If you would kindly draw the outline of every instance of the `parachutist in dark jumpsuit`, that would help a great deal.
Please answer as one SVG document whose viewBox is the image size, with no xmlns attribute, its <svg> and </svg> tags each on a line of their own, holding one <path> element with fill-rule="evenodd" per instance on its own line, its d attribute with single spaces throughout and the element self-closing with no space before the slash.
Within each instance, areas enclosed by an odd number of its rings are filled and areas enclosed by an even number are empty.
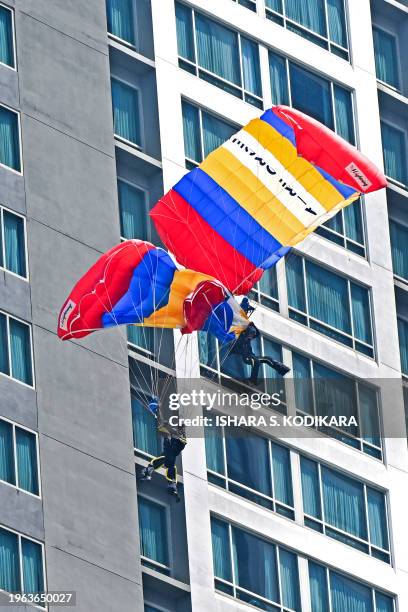
<svg viewBox="0 0 408 612">
<path fill-rule="evenodd" d="M 259 337 L 260 333 L 256 326 L 251 322 L 245 330 L 240 335 L 231 350 L 231 354 L 237 354 L 242 356 L 244 363 L 251 366 L 251 374 L 249 380 L 251 384 L 258 385 L 258 376 L 260 365 L 263 363 L 268 365 L 277 371 L 282 377 L 291 370 L 285 365 L 279 361 L 267 356 L 256 356 L 252 349 L 251 343 L 255 338 Z"/>
</svg>

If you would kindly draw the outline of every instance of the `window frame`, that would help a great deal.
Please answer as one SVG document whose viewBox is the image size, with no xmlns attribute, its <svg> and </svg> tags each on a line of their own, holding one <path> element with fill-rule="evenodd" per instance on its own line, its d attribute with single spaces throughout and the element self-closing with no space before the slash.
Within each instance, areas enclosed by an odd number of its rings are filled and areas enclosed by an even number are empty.
<svg viewBox="0 0 408 612">
<path fill-rule="evenodd" d="M 169 565 L 167 566 L 142 555 L 142 551 L 140 549 L 140 556 L 142 567 L 150 567 L 163 574 L 171 577 L 174 565 L 172 536 L 170 526 L 171 522 L 170 509 L 168 505 L 148 494 L 144 493 L 137 493 L 137 502 L 139 508 L 139 499 L 143 499 L 152 504 L 159 507 L 163 511 L 165 519 L 165 526 L 167 545 L 167 554 Z M 140 526 L 140 518 L 138 512 L 138 521 Z M 141 546 L 141 540 L 139 536 L 140 544 Z"/>
<path fill-rule="evenodd" d="M 117 134 L 115 130 L 113 98 L 111 93 L 112 105 L 112 113 L 113 131 L 114 139 L 140 152 L 144 152 L 146 147 L 144 128 L 144 116 L 142 100 L 142 91 L 139 86 L 113 74 L 110 74 L 110 81 L 116 81 L 135 91 L 137 95 L 137 99 L 138 115 L 137 119 L 139 123 L 140 137 L 140 144 L 131 141 Z"/>
<path fill-rule="evenodd" d="M 408 372 L 404 372 L 402 368 L 403 366 L 401 354 L 401 346 L 399 333 L 398 326 L 398 320 L 400 320 L 404 322 L 408 327 L 408 315 L 401 315 L 401 313 L 397 313 L 397 326 L 398 346 L 400 358 L 401 376 L 401 377 L 404 382 L 408 381 Z"/>
<path fill-rule="evenodd" d="M 26 275 L 24 276 L 20 275 L 13 271 L 8 269 L 5 265 L 1 266 L 0 264 L 0 269 L 14 276 L 27 282 L 30 280 L 29 274 L 28 255 L 27 228 L 27 221 L 25 216 L 10 209 L 0 204 L 0 228 L 2 248 L 2 252 L 3 264 L 7 263 L 6 262 L 6 246 L 5 242 L 4 221 L 4 211 L 19 218 L 23 220 L 24 240 L 24 255 L 25 261 Z"/>
<path fill-rule="evenodd" d="M 179 55 L 177 47 L 178 67 L 197 77 L 207 83 L 216 87 L 253 107 L 263 110 L 264 106 L 264 97 L 261 70 L 261 63 L 259 49 L 259 42 L 252 38 L 231 27 L 229 23 L 227 24 L 204 13 L 192 6 L 186 4 L 180 0 L 176 0 L 176 5 L 178 4 L 190 10 L 191 14 L 192 37 L 194 49 L 194 62 Z M 241 85 L 235 84 L 205 68 L 201 67 L 198 62 L 196 22 L 196 12 L 204 19 L 211 21 L 232 32 L 237 36 L 237 47 L 239 58 L 239 70 Z M 245 89 L 242 53 L 242 45 L 241 38 L 242 36 L 258 46 L 259 69 L 260 77 L 259 83 L 261 91 L 261 97 Z M 200 75 L 200 71 L 207 75 L 211 78 L 220 81 L 241 95 L 236 95 L 207 80 Z M 246 100 L 246 95 L 257 100 L 259 104 L 257 105 L 251 103 Z M 191 70 L 188 70 L 181 65 L 183 62 L 189 66 Z"/>
<path fill-rule="evenodd" d="M 343 47 L 339 44 L 331 40 L 329 26 L 327 0 L 324 0 L 324 14 L 327 36 L 323 36 L 304 25 L 295 21 L 286 15 L 286 7 L 285 0 L 282 0 L 282 4 L 283 12 L 281 13 L 267 6 L 265 1 L 265 18 L 278 25 L 290 31 L 295 33 L 323 49 L 350 63 L 352 62 L 351 53 L 349 19 L 346 1 L 342 0 L 345 26 L 345 34 L 347 41 L 347 47 Z M 294 29 L 302 30 L 312 38 L 320 39 L 324 45 L 320 45 L 316 42 L 298 32 L 294 31 Z M 345 54 L 337 53 L 331 49 L 332 46 Z M 273 19 L 270 15 L 274 15 L 280 21 L 284 23 L 278 23 L 277 19 Z M 287 27 L 287 22 L 293 29 Z"/>
<path fill-rule="evenodd" d="M 31 429 L 4 416 L 0 416 L 0 421 L 4 421 L 12 426 L 13 450 L 14 472 L 16 485 L 13 484 L 0 478 L 0 482 L 17 490 L 27 494 L 37 499 L 42 499 L 42 492 L 40 470 L 39 440 L 38 432 Z M 36 469 L 38 485 L 38 495 L 18 486 L 19 478 L 17 457 L 16 428 L 18 428 L 28 432 L 35 436 L 36 450 Z"/>
<path fill-rule="evenodd" d="M 44 589 L 44 593 L 48 592 L 47 585 L 46 565 L 45 554 L 45 547 L 44 543 L 30 536 L 24 535 L 14 529 L 4 525 L 3 523 L 0 523 L 0 529 L 2 529 L 17 536 L 18 540 L 19 569 L 20 575 L 20 584 L 21 588 L 20 593 L 24 593 L 24 583 L 23 565 L 22 542 L 23 539 L 33 542 L 41 547 L 43 583 Z M 47 603 L 43 606 L 36 604 L 30 604 L 34 607 L 45 611 L 48 607 Z M 10 593 L 10 592 L 0 588 L 0 593 Z"/>
<path fill-rule="evenodd" d="M 407 233 L 408 235 L 408 222 L 404 222 L 391 216 L 389 216 L 389 225 L 392 223 L 401 226 Z M 394 270 L 394 265 L 393 267 L 393 277 L 400 282 L 406 284 L 404 285 L 408 285 L 408 277 L 406 278 L 403 277 L 398 275 Z M 392 244 L 391 242 L 391 254 L 392 252 Z M 391 231 L 390 233 L 390 239 L 391 237 Z"/>
<path fill-rule="evenodd" d="M 332 274 L 336 275 L 344 279 L 347 283 L 348 311 L 350 322 L 351 333 L 345 332 L 315 318 L 307 312 L 303 312 L 290 305 L 288 300 L 288 318 L 294 322 L 315 332 L 342 346 L 346 347 L 361 355 L 373 360 L 377 358 L 375 329 L 373 308 L 371 292 L 372 288 L 364 284 L 357 280 L 353 279 L 338 271 L 330 268 L 305 256 L 298 251 L 294 250 L 294 254 L 302 260 L 302 273 L 303 287 L 306 309 L 309 310 L 309 305 L 307 284 L 306 261 L 309 261 Z M 352 283 L 367 290 L 369 304 L 370 326 L 371 334 L 373 342 L 372 346 L 354 336 L 354 322 L 351 289 Z M 318 325 L 324 327 L 340 336 L 342 335 L 351 341 L 351 345 L 346 344 L 335 338 L 316 329 L 310 325 L 310 321 L 314 322 Z M 372 356 L 356 349 L 356 343 L 363 345 L 369 350 L 372 350 Z M 306 319 L 306 324 L 301 322 L 297 319 L 290 316 L 290 310 Z M 285 261 L 285 279 L 287 295 L 288 295 L 288 289 L 286 263 Z"/>
<path fill-rule="evenodd" d="M 3 108 L 15 114 L 17 118 L 18 141 L 19 151 L 19 160 L 20 170 L 17 170 L 1 162 L 0 163 L 0 167 L 4 168 L 10 171 L 19 176 L 23 176 L 24 174 L 23 164 L 22 145 L 21 117 L 21 112 L 1 102 L 0 104 L 0 108 Z"/>
<path fill-rule="evenodd" d="M 237 5 L 242 6 L 247 9 L 256 14 L 258 14 L 257 0 L 233 0 Z M 250 8 L 241 2 L 245 1 L 252 5 L 253 7 L 254 8 Z"/>
<path fill-rule="evenodd" d="M 108 38 L 109 38 L 123 45 L 127 48 L 138 52 L 140 35 L 138 30 L 136 21 L 137 15 L 137 9 L 136 0 L 129 0 L 132 5 L 134 25 L 133 31 L 134 37 L 134 44 L 133 44 L 110 32 L 108 28 L 108 23 L 107 28 Z"/>
<path fill-rule="evenodd" d="M 318 478 L 317 482 L 319 489 L 318 495 L 321 513 L 321 519 L 305 513 L 305 511 L 302 482 L 302 475 L 300 472 L 300 493 L 302 501 L 301 509 L 302 517 L 302 525 L 307 529 L 314 531 L 361 552 L 372 558 L 383 562 L 392 567 L 393 565 L 393 556 L 390 519 L 389 506 L 389 492 L 367 483 L 366 481 L 358 478 L 345 472 L 338 466 L 333 467 L 325 463 L 318 458 L 313 458 L 299 451 L 300 464 L 303 457 L 316 465 Z M 363 493 L 365 524 L 367 535 L 367 540 L 343 530 L 340 528 L 330 524 L 325 517 L 325 508 L 323 486 L 323 477 L 322 473 L 323 469 L 328 469 L 355 482 L 363 487 Z M 368 489 L 378 492 L 384 497 L 385 521 L 389 550 L 383 549 L 371 543 L 370 525 L 368 507 Z M 354 541 L 363 546 L 367 546 L 367 552 L 340 539 L 327 534 L 327 530 L 332 530 L 340 535 Z M 372 554 L 372 549 L 389 556 L 388 562 Z M 305 522 L 308 520 L 320 525 L 322 531 L 316 530 Z"/>
<path fill-rule="evenodd" d="M 6 324 L 8 348 L 8 354 L 10 375 L 0 371 L 0 377 L 3 376 L 30 389 L 36 389 L 35 382 L 34 352 L 33 349 L 33 341 L 32 324 L 14 315 L 12 315 L 5 311 L 0 308 L 0 314 L 6 316 Z M 13 319 L 20 323 L 24 324 L 29 329 L 30 349 L 31 366 L 32 378 L 32 385 L 13 377 L 12 374 L 11 346 L 10 342 L 10 319 Z"/>
<path fill-rule="evenodd" d="M 376 71 L 375 73 L 377 82 L 394 91 L 398 93 L 402 93 L 401 83 L 402 85 L 402 77 L 401 60 L 399 51 L 398 36 L 392 31 L 387 28 L 381 27 L 374 23 L 372 25 L 372 29 L 382 32 L 394 39 L 395 45 L 395 50 L 396 62 L 395 64 L 397 72 L 398 88 L 378 78 Z M 375 55 L 375 47 L 374 49 L 374 57 Z"/>
<path fill-rule="evenodd" d="M 386 120 L 380 117 L 380 125 L 384 124 L 401 133 L 403 137 L 404 151 L 405 172 L 406 178 L 407 183 L 405 184 L 387 174 L 385 166 L 384 151 L 383 143 L 381 142 L 382 146 L 382 152 L 384 164 L 384 173 L 388 181 L 407 192 L 408 188 L 408 133 L 406 129 L 395 123 L 387 118 Z M 382 141 L 382 135 L 380 140 Z"/>
<path fill-rule="evenodd" d="M 148 217 L 149 209 L 149 193 L 147 189 L 132 181 L 121 177 L 120 175 L 117 175 L 117 183 L 121 182 L 143 193 L 143 206 L 146 217 Z M 147 230 L 147 241 L 151 241 L 151 226 L 148 222 L 146 226 Z M 117 189 L 118 193 L 118 206 L 119 212 L 120 230 L 122 224 L 121 220 L 121 216 L 119 194 L 119 189 Z M 121 241 L 125 241 L 129 239 L 127 239 L 121 235 L 120 238 Z"/>
<path fill-rule="evenodd" d="M 140 387 L 136 389 L 135 387 L 131 386 L 130 391 L 131 402 L 133 398 L 134 398 L 142 404 L 140 395 L 145 398 L 152 397 Z M 133 447 L 135 458 L 139 457 L 142 459 L 147 459 L 149 462 L 154 456 L 143 450 L 133 444 Z M 131 411 L 132 421 L 132 431 L 133 429 L 133 410 Z"/>
<path fill-rule="evenodd" d="M 17 64 L 16 43 L 15 20 L 15 13 L 13 8 L 1 2 L 0 3 L 0 7 L 1 7 L 7 10 L 11 13 L 11 23 L 12 35 L 13 57 L 13 66 L 0 61 L 0 65 L 4 66 L 16 72 L 17 72 Z"/>
<path fill-rule="evenodd" d="M 228 474 L 227 450 L 226 445 L 225 426 L 222 425 L 216 428 L 222 431 L 221 440 L 223 451 L 223 458 L 225 473 L 223 474 L 210 469 L 206 465 L 207 477 L 211 475 L 218 479 L 223 481 L 224 485 L 220 485 L 212 481 L 208 481 L 209 485 L 217 486 L 242 499 L 250 503 L 275 513 L 291 521 L 295 521 L 295 500 L 292 506 L 276 499 L 275 492 L 275 479 L 273 471 L 273 451 L 272 446 L 275 445 L 282 447 L 289 453 L 289 461 L 292 493 L 293 497 L 294 484 L 293 469 L 292 452 L 290 448 L 273 440 L 270 437 L 262 436 L 259 433 L 248 430 L 251 434 L 266 441 L 268 445 L 268 472 L 270 476 L 271 488 L 272 496 L 269 496 L 246 485 L 232 479 Z M 261 497 L 266 501 L 272 503 L 272 508 L 264 506 L 240 494 L 230 490 L 229 483 L 237 488 L 241 488 L 253 495 Z M 290 518 L 287 514 L 279 512 L 276 508 L 280 506 L 288 512 L 292 513 L 294 517 Z"/>
</svg>

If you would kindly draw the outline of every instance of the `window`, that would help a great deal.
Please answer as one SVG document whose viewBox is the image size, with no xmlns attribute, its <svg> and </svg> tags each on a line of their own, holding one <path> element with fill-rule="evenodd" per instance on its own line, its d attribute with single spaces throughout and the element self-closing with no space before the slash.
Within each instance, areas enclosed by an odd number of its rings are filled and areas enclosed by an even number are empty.
<svg viewBox="0 0 408 612">
<path fill-rule="evenodd" d="M 277 612 L 301 611 L 298 565 L 297 556 L 293 553 L 286 549 L 217 518 L 211 516 L 211 523 L 213 558 L 213 564 L 215 579 L 215 588 L 219 591 L 232 595 L 238 599 L 261 609 Z"/>
<path fill-rule="evenodd" d="M 405 319 L 399 316 L 397 317 L 399 341 L 401 362 L 401 370 L 403 375 L 408 376 L 408 320 Z"/>
<path fill-rule="evenodd" d="M 251 375 L 251 367 L 244 363 L 241 356 L 232 353 L 233 343 L 221 346 L 217 338 L 207 333 L 198 331 L 200 367 L 201 375 L 211 379 L 226 386 L 236 388 L 236 381 L 241 381 L 239 387 L 242 392 L 242 385 Z M 279 392 L 282 404 L 274 408 L 286 414 L 285 384 L 283 379 L 275 370 L 268 366 L 261 365 L 258 377 L 260 382 L 257 389 L 271 394 Z M 252 342 L 253 351 L 257 355 L 265 355 L 282 362 L 282 347 L 265 336 L 261 336 Z"/>
<path fill-rule="evenodd" d="M 266 15 L 269 19 L 343 58 L 349 60 L 345 9 L 343 0 L 309 0 L 305 2 L 301 0 L 265 0 Z"/>
<path fill-rule="evenodd" d="M 120 217 L 121 237 L 124 239 L 135 239 L 148 240 L 148 216 L 146 198 L 146 192 L 134 185 L 122 179 L 118 179 L 118 196 Z"/>
<path fill-rule="evenodd" d="M 273 443 L 268 439 L 243 430 L 237 432 L 235 428 L 209 426 L 205 428 L 205 441 L 208 477 L 208 481 L 224 488 L 253 502 L 294 520 L 294 507 L 292 487 L 292 476 L 289 450 L 278 444 Z"/>
<path fill-rule="evenodd" d="M 25 233 L 25 219 L 21 216 L 14 213 L 0 206 L 0 267 L 23 277 L 27 277 L 26 256 Z"/>
<path fill-rule="evenodd" d="M 1 164 L 18 172 L 21 172 L 20 139 L 20 133 L 19 114 L 12 110 L 1 105 L 0 106 L 0 164 Z"/>
<path fill-rule="evenodd" d="M 391 247 L 394 275 L 408 282 L 408 227 L 405 226 L 391 219 L 390 220 L 390 229 Z"/>
<path fill-rule="evenodd" d="M 31 493 L 35 495 L 39 495 L 39 482 L 37 452 L 37 439 L 35 433 L 14 424 L 4 419 L 0 419 L 0 480 L 4 481 L 18 488 Z"/>
<path fill-rule="evenodd" d="M 407 187 L 407 169 L 406 150 L 405 133 L 401 130 L 386 123 L 381 120 L 381 130 L 385 173 L 389 178 L 393 179 L 402 185 Z"/>
<path fill-rule="evenodd" d="M 350 417 L 354 416 L 358 424 L 353 431 L 351 427 L 343 428 L 324 427 L 319 430 L 369 455 L 382 460 L 382 449 L 378 393 L 376 389 L 344 375 L 299 353 L 292 352 L 292 361 L 296 409 L 298 414 L 317 416 L 343 416 Z"/>
<path fill-rule="evenodd" d="M 0 372 L 12 378 L 20 381 L 33 387 L 32 345 L 31 334 L 31 327 L 23 322 L 12 317 L 4 313 L 0 312 Z"/>
<path fill-rule="evenodd" d="M 350 612 L 394 612 L 395 610 L 393 598 L 372 588 L 309 560 L 308 564 L 309 572 L 309 579 L 311 603 L 311 612 L 320 612 L 323 610 L 330 610 L 333 612 L 343 612 L 346 610 Z"/>
<path fill-rule="evenodd" d="M 212 114 L 205 111 L 183 100 L 182 105 L 184 144 L 186 163 L 187 168 L 192 169 L 202 162 L 205 157 L 215 149 L 220 146 L 234 134 L 238 128 Z"/>
<path fill-rule="evenodd" d="M 256 0 L 232 0 L 239 4 L 253 11 L 254 12 L 256 12 Z"/>
<path fill-rule="evenodd" d="M 361 199 L 347 206 L 334 216 L 316 229 L 315 232 L 319 235 L 334 242 L 340 246 L 361 256 L 366 258 L 366 253 L 363 218 L 361 203 Z"/>
<path fill-rule="evenodd" d="M 14 15 L 12 10 L 0 4 L 0 62 L 12 68 L 16 67 L 14 40 Z"/>
<path fill-rule="evenodd" d="M 154 348 L 154 329 L 148 327 L 132 325 L 127 325 L 127 332 L 128 342 L 132 347 L 136 347 L 140 352 L 154 358 L 155 351 Z"/>
<path fill-rule="evenodd" d="M 146 407 L 151 398 L 147 398 L 138 392 L 137 395 L 132 391 L 131 401 L 132 415 L 133 433 L 134 449 L 145 455 L 156 457 L 162 454 L 161 444 L 157 430 L 157 423 L 156 419 L 153 415 Z"/>
<path fill-rule="evenodd" d="M 376 72 L 377 78 L 381 81 L 398 90 L 399 86 L 398 63 L 397 56 L 397 41 L 395 37 L 382 30 L 377 27 L 373 27 L 373 34 L 375 58 Z"/>
<path fill-rule="evenodd" d="M 139 532 L 142 563 L 147 566 L 155 569 L 165 574 L 169 574 L 169 552 L 167 530 L 167 525 L 166 508 L 142 496 L 138 496 L 139 522 Z"/>
<path fill-rule="evenodd" d="M 309 327 L 370 357 L 374 357 L 374 351 L 371 316 L 370 295 L 368 289 L 298 255 L 290 254 L 286 259 L 286 273 L 289 308 L 289 317 Z"/>
<path fill-rule="evenodd" d="M 106 0 L 107 18 L 108 32 L 115 37 L 127 43 L 132 46 L 135 46 L 136 42 L 135 35 L 135 17 L 133 0 Z"/>
<path fill-rule="evenodd" d="M 259 108 L 263 107 L 258 45 L 253 41 L 176 1 L 176 17 L 179 66 L 185 70 L 243 100 Z"/>
<path fill-rule="evenodd" d="M 266 270 L 265 270 L 259 282 L 255 285 L 250 294 L 251 299 L 275 311 L 279 312 L 279 303 L 278 286 L 276 265 Z"/>
<path fill-rule="evenodd" d="M 358 549 L 386 563 L 390 563 L 390 553 L 388 531 L 388 525 L 385 494 L 341 473 L 301 456 L 301 470 L 304 522 L 306 526 Z"/>
<path fill-rule="evenodd" d="M 142 144 L 141 140 L 140 119 L 140 106 L 139 93 L 137 89 L 115 78 L 111 78 L 112 94 L 113 119 L 115 136 L 120 138 L 131 144 L 141 148 Z"/>
<path fill-rule="evenodd" d="M 0 589 L 10 592 L 37 593 L 45 592 L 44 579 L 43 549 L 42 545 L 7 529 L 0 527 Z M 46 607 L 38 604 L 41 607 Z"/>
</svg>

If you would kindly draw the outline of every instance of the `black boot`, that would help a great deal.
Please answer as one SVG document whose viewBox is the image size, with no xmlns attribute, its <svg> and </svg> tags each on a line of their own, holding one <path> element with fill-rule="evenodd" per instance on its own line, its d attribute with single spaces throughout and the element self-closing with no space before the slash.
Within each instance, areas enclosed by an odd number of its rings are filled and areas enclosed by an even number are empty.
<svg viewBox="0 0 408 612">
<path fill-rule="evenodd" d="M 271 359 L 271 364 L 274 370 L 275 369 L 281 376 L 285 376 L 290 370 L 290 368 L 281 362 Z"/>
</svg>

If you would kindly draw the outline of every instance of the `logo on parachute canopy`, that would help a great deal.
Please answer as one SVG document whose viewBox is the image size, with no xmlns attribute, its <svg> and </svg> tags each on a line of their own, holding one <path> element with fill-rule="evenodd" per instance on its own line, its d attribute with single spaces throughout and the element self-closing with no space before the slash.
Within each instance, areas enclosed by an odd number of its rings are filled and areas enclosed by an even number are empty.
<svg viewBox="0 0 408 612">
<path fill-rule="evenodd" d="M 366 191 L 372 184 L 371 182 L 354 162 L 351 162 L 345 169 L 348 173 L 356 182 L 358 184 L 362 191 Z"/>
<path fill-rule="evenodd" d="M 60 316 L 59 325 L 59 326 L 62 330 L 67 331 L 68 329 L 68 320 L 70 316 L 76 305 L 75 301 L 69 300 L 66 305 L 61 312 Z"/>
</svg>

